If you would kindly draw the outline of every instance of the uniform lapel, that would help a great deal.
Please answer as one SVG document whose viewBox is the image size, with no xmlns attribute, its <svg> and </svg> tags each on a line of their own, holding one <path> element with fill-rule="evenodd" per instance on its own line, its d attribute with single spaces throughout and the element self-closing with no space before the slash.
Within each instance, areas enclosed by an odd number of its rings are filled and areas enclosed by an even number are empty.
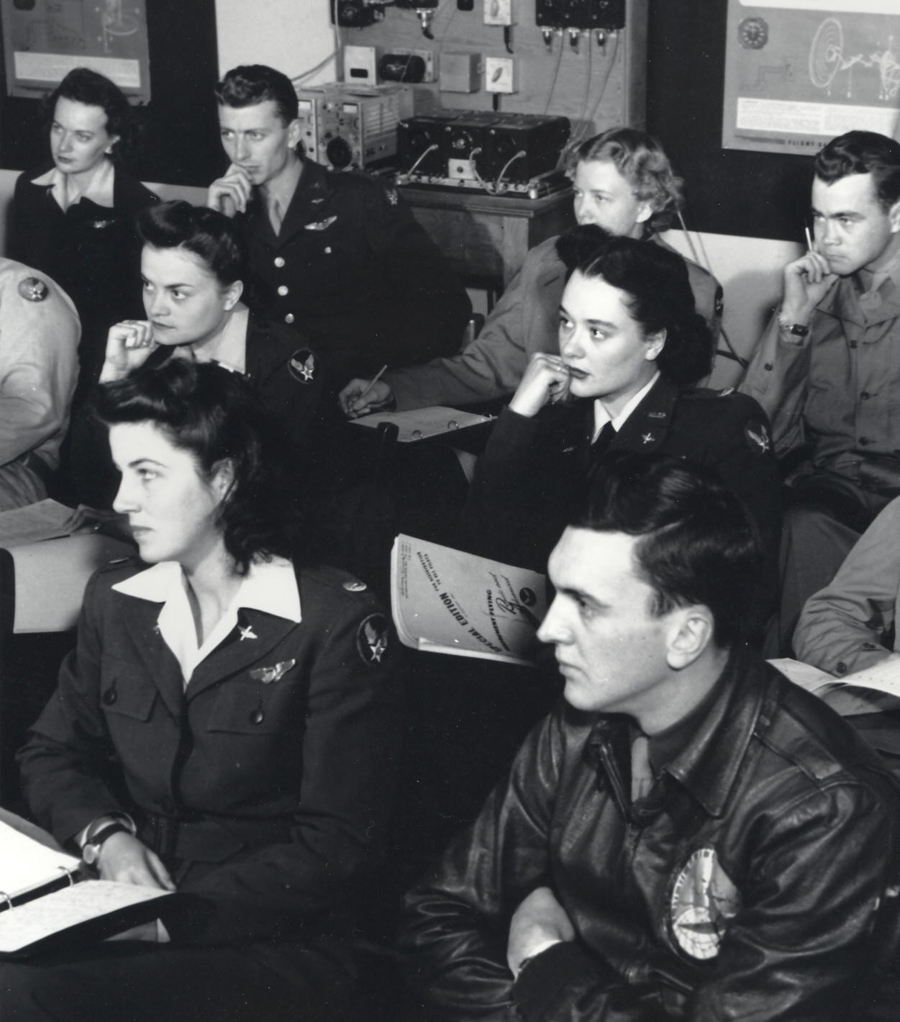
<svg viewBox="0 0 900 1022">
<path fill-rule="evenodd" d="M 129 596 L 123 603 L 123 615 L 125 627 L 133 652 L 160 693 L 163 702 L 173 717 L 179 717 L 182 711 L 184 695 L 183 677 L 178 661 L 161 636 L 157 621 L 162 604 Z"/>
<path fill-rule="evenodd" d="M 659 450 L 667 438 L 671 426 L 672 414 L 680 391 L 676 384 L 661 375 L 644 398 L 625 421 L 610 446 L 610 450 L 627 450 L 647 453 Z"/>
<path fill-rule="evenodd" d="M 299 232 L 307 229 L 307 225 L 317 223 L 326 219 L 332 191 L 324 168 L 315 162 L 303 159 L 301 176 L 283 219 L 281 229 L 277 237 L 277 244 L 280 246 L 286 243 Z"/>
<path fill-rule="evenodd" d="M 190 700 L 217 683 L 256 667 L 276 667 L 278 660 L 275 649 L 297 625 L 295 622 L 256 610 L 242 608 L 239 615 L 239 624 L 228 637 L 197 666 L 187 687 L 186 696 Z"/>
</svg>

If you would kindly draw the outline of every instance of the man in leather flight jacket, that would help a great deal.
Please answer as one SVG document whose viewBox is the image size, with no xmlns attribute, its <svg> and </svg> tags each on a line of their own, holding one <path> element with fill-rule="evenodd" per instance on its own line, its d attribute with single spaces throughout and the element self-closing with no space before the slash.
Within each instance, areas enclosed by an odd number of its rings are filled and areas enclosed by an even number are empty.
<svg viewBox="0 0 900 1022">
<path fill-rule="evenodd" d="M 760 553 L 742 508 L 709 471 L 669 458 L 626 453 L 609 465 L 586 516 L 567 528 L 550 558 L 549 573 L 557 594 L 538 635 L 553 644 L 565 683 L 564 702 L 527 738 L 508 776 L 494 791 L 473 826 L 451 843 L 438 868 L 409 893 L 403 941 L 415 983 L 440 1018 L 538 1022 L 660 1022 L 664 1021 L 895 1019 L 899 1000 L 877 1009 L 888 959 L 895 955 L 898 905 L 898 791 L 876 754 L 824 703 L 792 684 L 748 650 L 741 641 Z"/>
</svg>

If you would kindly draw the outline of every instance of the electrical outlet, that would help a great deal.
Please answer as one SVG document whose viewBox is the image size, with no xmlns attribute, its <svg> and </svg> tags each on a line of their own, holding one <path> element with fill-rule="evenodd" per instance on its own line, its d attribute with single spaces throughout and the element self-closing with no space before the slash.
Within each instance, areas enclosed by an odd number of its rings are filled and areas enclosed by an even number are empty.
<svg viewBox="0 0 900 1022">
<path fill-rule="evenodd" d="M 513 24 L 512 15 L 512 0 L 484 0 L 484 24 L 498 26 L 509 26 Z"/>
<path fill-rule="evenodd" d="M 509 57 L 493 57 L 487 56 L 484 61 L 484 87 L 487 92 L 510 94 L 514 92 L 514 59 Z"/>
</svg>

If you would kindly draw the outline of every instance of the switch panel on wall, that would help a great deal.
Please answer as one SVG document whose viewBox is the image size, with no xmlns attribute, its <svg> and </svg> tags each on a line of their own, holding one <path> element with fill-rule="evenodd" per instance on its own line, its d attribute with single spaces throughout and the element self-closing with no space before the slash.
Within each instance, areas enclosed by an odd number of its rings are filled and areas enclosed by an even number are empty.
<svg viewBox="0 0 900 1022">
<path fill-rule="evenodd" d="M 512 25 L 512 0 L 484 0 L 484 22 L 487 25 L 508 26 Z"/>
<path fill-rule="evenodd" d="M 510 94 L 514 93 L 514 62 L 512 57 L 493 57 L 487 56 L 484 62 L 484 74 L 485 88 L 487 92 Z"/>
</svg>

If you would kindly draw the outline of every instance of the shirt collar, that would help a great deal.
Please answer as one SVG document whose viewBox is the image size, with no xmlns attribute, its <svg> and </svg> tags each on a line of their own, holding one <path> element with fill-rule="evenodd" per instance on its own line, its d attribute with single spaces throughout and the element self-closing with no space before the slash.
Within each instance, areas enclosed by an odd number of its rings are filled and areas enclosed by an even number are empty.
<svg viewBox="0 0 900 1022">
<path fill-rule="evenodd" d="M 175 350 L 179 356 L 200 362 L 213 361 L 231 371 L 244 375 L 246 371 L 246 341 L 249 323 L 249 308 L 241 303 L 236 306 L 222 332 L 215 340 L 207 343 L 199 351 L 192 345 L 181 345 Z"/>
<path fill-rule="evenodd" d="M 257 560 L 251 563 L 250 568 L 231 604 L 233 609 L 253 609 L 297 623 L 301 622 L 301 604 L 293 564 L 284 558 L 275 557 L 270 561 Z M 158 603 L 167 603 L 184 584 L 181 566 L 176 562 L 160 562 L 116 584 L 111 588 L 125 595 Z"/>
<path fill-rule="evenodd" d="M 659 369 L 654 374 L 644 387 L 632 396 L 617 416 L 611 417 L 599 398 L 594 400 L 594 429 L 593 438 L 595 441 L 606 422 L 611 422 L 614 429 L 618 432 L 632 413 L 652 388 L 660 376 Z"/>
<path fill-rule="evenodd" d="M 34 185 L 48 187 L 59 206 L 64 210 L 83 199 L 88 199 L 97 205 L 112 208 L 114 207 L 115 165 L 109 160 L 104 158 L 98 165 L 91 177 L 86 188 L 82 191 L 76 191 L 70 175 L 64 174 L 55 166 L 33 181 Z"/>
<path fill-rule="evenodd" d="M 304 170 L 304 162 L 298 158 L 291 162 L 277 178 L 261 187 L 260 192 L 267 210 L 271 208 L 273 201 L 277 199 L 280 208 L 282 220 L 285 216 L 296 191 L 301 176 Z"/>
</svg>

